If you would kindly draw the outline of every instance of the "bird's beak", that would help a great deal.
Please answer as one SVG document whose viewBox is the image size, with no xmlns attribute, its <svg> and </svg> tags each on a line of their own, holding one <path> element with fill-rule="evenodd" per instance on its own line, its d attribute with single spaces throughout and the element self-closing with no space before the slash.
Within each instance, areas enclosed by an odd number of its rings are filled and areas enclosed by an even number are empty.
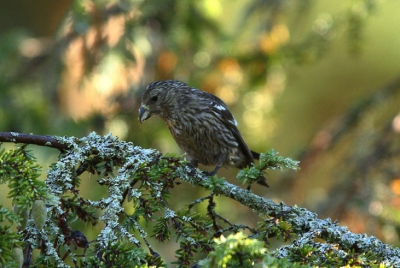
<svg viewBox="0 0 400 268">
<path fill-rule="evenodd" d="M 139 119 L 140 123 L 141 123 L 146 120 L 150 118 L 151 117 L 151 113 L 149 109 L 149 107 L 146 107 L 148 106 L 142 104 L 139 110 Z"/>
</svg>

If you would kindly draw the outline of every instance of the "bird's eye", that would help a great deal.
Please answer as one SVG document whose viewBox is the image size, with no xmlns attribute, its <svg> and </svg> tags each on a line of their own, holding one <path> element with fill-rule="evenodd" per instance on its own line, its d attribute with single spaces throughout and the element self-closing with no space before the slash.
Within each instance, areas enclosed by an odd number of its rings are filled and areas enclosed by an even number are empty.
<svg viewBox="0 0 400 268">
<path fill-rule="evenodd" d="M 158 96 L 156 95 L 155 97 L 154 95 L 151 99 L 151 101 L 156 102 L 158 100 Z"/>
</svg>

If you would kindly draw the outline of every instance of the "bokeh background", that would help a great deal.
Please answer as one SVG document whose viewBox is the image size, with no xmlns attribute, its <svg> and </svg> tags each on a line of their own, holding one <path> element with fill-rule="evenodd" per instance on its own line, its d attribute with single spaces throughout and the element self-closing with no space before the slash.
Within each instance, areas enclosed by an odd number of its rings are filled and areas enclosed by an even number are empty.
<svg viewBox="0 0 400 268">
<path fill-rule="evenodd" d="M 399 246 L 400 208 L 400 2 L 395 0 L 338 0 L 334 1 L 256 0 L 177 0 L 155 1 L 126 0 L 122 1 L 21 0 L 0 2 L 0 130 L 39 134 L 82 137 L 93 131 L 102 134 L 112 133 L 120 138 L 146 148 L 156 148 L 165 153 L 182 154 L 162 121 L 154 117 L 140 126 L 137 113 L 141 95 L 147 84 L 155 80 L 176 79 L 219 96 L 228 104 L 239 123 L 239 130 L 254 151 L 265 152 L 272 147 L 282 155 L 301 161 L 301 171 L 295 173 L 275 171 L 268 172 L 270 189 L 252 187 L 257 194 L 291 205 L 299 205 L 317 213 L 321 218 L 330 217 L 354 232 L 377 236 L 387 243 Z M 235 222 L 254 224 L 258 218 L 240 205 L 221 198 L 216 209 Z M 178 208 L 206 193 L 190 185 L 179 185 L 171 201 Z M 57 152 L 53 149 L 32 147 L 44 169 L 57 159 Z M 96 181 L 87 179 L 81 186 L 81 194 L 97 200 L 105 192 L 94 192 Z M 236 184 L 236 170 L 222 170 L 219 175 Z M 6 188 L 1 187 L 0 201 L 8 203 Z M 97 230 L 92 230 L 94 239 Z"/>
</svg>

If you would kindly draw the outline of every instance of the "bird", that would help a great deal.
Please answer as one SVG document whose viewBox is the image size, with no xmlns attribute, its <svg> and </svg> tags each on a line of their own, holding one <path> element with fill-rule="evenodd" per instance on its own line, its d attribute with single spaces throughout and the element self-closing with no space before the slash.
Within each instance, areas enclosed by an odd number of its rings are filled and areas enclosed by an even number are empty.
<svg viewBox="0 0 400 268">
<path fill-rule="evenodd" d="M 237 127 L 237 122 L 229 110 L 227 105 L 219 98 L 212 94 L 189 86 L 186 83 L 174 80 L 165 80 L 163 81 L 156 81 L 149 84 L 143 93 L 139 110 L 139 121 L 142 123 L 154 115 L 160 117 L 168 127 L 174 139 L 178 145 L 185 153 L 191 165 L 197 168 L 199 163 L 208 166 L 215 166 L 215 169 L 209 175 L 215 175 L 219 169 L 223 166 L 227 167 L 231 166 L 242 169 L 253 164 L 255 159 L 259 159 L 260 154 L 250 150 L 239 131 Z M 261 185 L 269 187 L 265 177 L 260 175 L 257 182 Z"/>
</svg>

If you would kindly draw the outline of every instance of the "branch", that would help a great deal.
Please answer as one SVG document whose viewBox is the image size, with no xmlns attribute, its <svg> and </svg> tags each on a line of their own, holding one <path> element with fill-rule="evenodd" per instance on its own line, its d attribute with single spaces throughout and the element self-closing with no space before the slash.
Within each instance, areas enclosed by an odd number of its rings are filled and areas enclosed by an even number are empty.
<svg viewBox="0 0 400 268">
<path fill-rule="evenodd" d="M 62 138 L 60 137 L 46 136 L 40 135 L 26 134 L 14 132 L 0 132 L 0 142 L 9 142 L 27 144 L 31 144 L 40 146 L 44 146 L 57 149 L 61 151 L 67 150 L 68 149 L 68 145 L 67 144 L 62 142 Z"/>
<path fill-rule="evenodd" d="M 152 185 L 151 203 L 162 197 L 161 182 L 154 179 L 160 179 L 164 182 L 169 179 L 178 177 L 184 181 L 204 188 L 210 191 L 212 195 L 222 195 L 234 200 L 258 213 L 261 217 L 266 218 L 265 223 L 271 222 L 271 216 L 274 222 L 285 222 L 290 228 L 290 232 L 298 236 L 290 245 L 279 247 L 273 252 L 277 257 L 283 258 L 288 256 L 297 249 L 310 245 L 316 249 L 312 254 L 324 254 L 328 252 L 335 252 L 345 256 L 349 252 L 360 254 L 374 253 L 380 262 L 388 266 L 400 266 L 400 250 L 383 243 L 375 237 L 352 233 L 343 226 L 338 226 L 337 222 L 333 222 L 329 219 L 318 219 L 317 215 L 303 208 L 287 206 L 283 203 L 278 204 L 266 198 L 261 197 L 228 182 L 222 178 L 210 177 L 199 170 L 170 157 L 164 156 L 160 159 L 160 153 L 155 150 L 144 149 L 129 142 L 120 141 L 115 137 L 108 135 L 102 137 L 94 133 L 80 139 L 60 137 L 41 136 L 12 133 L 0 133 L 0 141 L 26 143 L 52 147 L 63 151 L 58 161 L 48 172 L 46 183 L 49 191 L 55 195 L 61 195 L 67 192 L 76 190 L 74 184 L 76 176 L 76 167 L 88 160 L 97 157 L 106 163 L 111 162 L 112 172 L 117 175 L 104 176 L 103 182 L 108 188 L 108 198 L 104 198 L 99 201 L 87 201 L 90 205 L 102 209 L 103 213 L 99 220 L 104 221 L 106 227 L 100 233 L 96 240 L 99 246 L 105 247 L 115 242 L 119 236 L 124 235 L 131 241 L 136 241 L 132 234 L 125 232 L 113 233 L 118 231 L 108 227 L 110 226 L 120 226 L 119 215 L 123 210 L 120 205 L 122 200 L 126 199 L 126 190 L 131 189 L 130 197 L 138 199 L 143 193 L 131 187 L 132 180 L 140 180 L 146 187 Z M 184 218 L 179 216 L 169 208 L 170 213 L 166 213 L 160 219 L 167 223 L 170 219 L 179 220 L 179 224 L 185 224 L 191 221 L 188 217 Z M 59 205 L 59 209 L 53 209 L 54 217 L 64 215 L 63 208 Z M 263 236 L 271 231 L 267 228 L 252 236 Z M 161 165 L 161 160 L 169 162 L 174 171 Z M 315 242 L 315 238 L 323 239 L 325 243 Z M 173 177 L 168 177 L 164 174 L 163 169 Z M 151 172 L 155 172 L 154 178 L 150 178 Z M 190 244 L 194 240 L 188 240 L 185 242 Z M 104 163 L 103 167 L 108 167 Z M 104 174 L 108 173 L 107 169 Z"/>
<path fill-rule="evenodd" d="M 373 252 L 382 259 L 384 263 L 390 266 L 400 266 L 400 250 L 385 244 L 375 237 L 369 237 L 364 234 L 355 234 L 351 232 L 344 226 L 338 226 L 337 222 L 333 222 L 328 218 L 323 220 L 318 218 L 316 214 L 303 208 L 287 206 L 283 202 L 277 204 L 270 200 L 256 195 L 235 185 L 225 182 L 221 184 L 215 184 L 212 179 L 187 165 L 180 178 L 185 181 L 210 189 L 217 194 L 228 197 L 258 212 L 262 215 L 266 215 L 279 218 L 289 223 L 292 227 L 294 232 L 300 236 L 292 245 L 282 247 L 276 250 L 276 255 L 282 258 L 288 255 L 288 251 L 294 247 L 300 247 L 305 244 L 313 244 L 325 250 L 332 250 L 336 247 L 334 243 L 338 243 L 340 250 L 356 250 L 357 253 L 368 253 Z M 319 238 L 323 239 L 330 244 L 318 243 L 314 243 L 314 238 Z"/>
</svg>

